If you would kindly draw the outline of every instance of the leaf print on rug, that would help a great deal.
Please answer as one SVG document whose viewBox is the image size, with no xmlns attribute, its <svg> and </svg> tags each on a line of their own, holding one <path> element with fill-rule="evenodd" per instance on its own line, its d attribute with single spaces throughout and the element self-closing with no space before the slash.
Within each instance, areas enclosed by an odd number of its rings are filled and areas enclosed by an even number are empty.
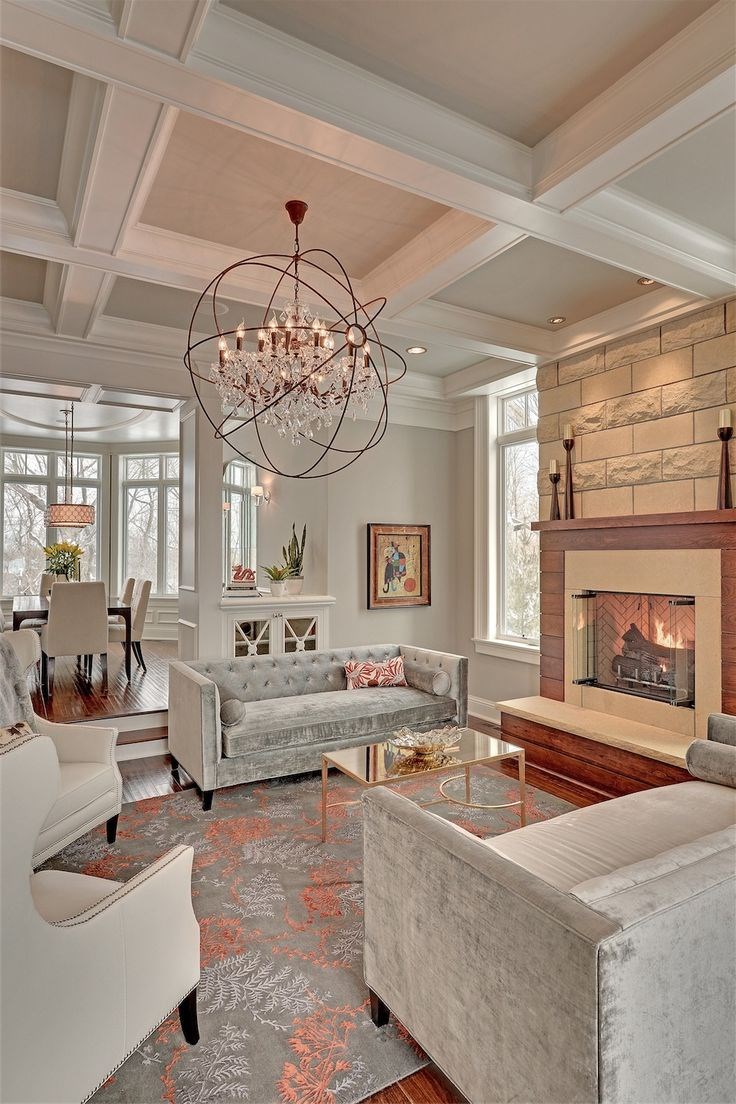
<svg viewBox="0 0 736 1104">
<path fill-rule="evenodd" d="M 405 1029 L 392 1018 L 387 1028 L 377 1029 L 371 1022 L 363 973 L 362 816 L 360 802 L 330 809 L 329 843 L 321 845 L 320 778 L 312 774 L 220 790 L 213 811 L 204 814 L 193 790 L 123 806 L 115 847 L 106 844 L 104 825 L 66 848 L 45 866 L 126 881 L 177 842 L 194 846 L 192 897 L 200 927 L 202 972 L 199 991 L 200 1044 L 192 1049 L 184 1042 L 176 1013 L 147 1038 L 93 1098 L 94 1104 L 272 1104 L 353 1104 L 420 1069 L 427 1060 Z M 479 835 L 494 835 L 519 825 L 517 809 L 503 809 L 490 813 L 437 804 L 432 810 Z M 496 803 L 516 799 L 516 781 L 488 771 L 473 782 L 479 800 Z M 567 811 L 568 805 L 528 786 L 527 815 L 531 823 Z M 433 798 L 442 775 L 401 783 L 400 791 L 416 801 Z M 330 778 L 331 799 L 351 801 L 360 796 L 356 787 L 341 774 Z"/>
</svg>

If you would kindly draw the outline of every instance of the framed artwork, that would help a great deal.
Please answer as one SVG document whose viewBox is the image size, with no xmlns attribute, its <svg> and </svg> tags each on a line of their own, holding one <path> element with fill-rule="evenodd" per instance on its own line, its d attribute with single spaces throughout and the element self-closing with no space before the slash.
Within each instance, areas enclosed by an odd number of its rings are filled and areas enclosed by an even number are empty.
<svg viewBox="0 0 736 1104">
<path fill-rule="evenodd" d="M 407 606 L 429 606 L 431 602 L 430 525 L 413 525 L 369 523 L 367 527 L 368 547 L 368 609 L 383 609 Z"/>
</svg>

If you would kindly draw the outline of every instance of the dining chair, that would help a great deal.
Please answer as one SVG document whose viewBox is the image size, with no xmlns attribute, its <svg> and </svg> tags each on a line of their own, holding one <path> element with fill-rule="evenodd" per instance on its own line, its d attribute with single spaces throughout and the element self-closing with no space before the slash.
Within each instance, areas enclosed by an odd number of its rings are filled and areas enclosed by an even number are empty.
<svg viewBox="0 0 736 1104">
<path fill-rule="evenodd" d="M 108 685 L 107 659 L 108 629 L 107 601 L 104 582 L 84 582 L 69 587 L 56 584 L 52 587 L 49 604 L 48 623 L 41 629 L 42 669 L 42 684 L 44 698 L 51 698 L 53 691 L 54 661 L 57 656 L 90 656 L 88 673 L 91 678 L 91 656 L 100 654 L 103 693 L 107 693 Z"/>
<path fill-rule="evenodd" d="M 142 667 L 143 671 L 147 670 L 142 651 L 141 643 L 152 584 L 150 580 L 136 579 L 130 601 L 131 609 L 131 644 L 138 666 Z M 108 627 L 109 640 L 125 643 L 125 626 L 121 619 L 116 623 L 111 617 Z"/>
</svg>

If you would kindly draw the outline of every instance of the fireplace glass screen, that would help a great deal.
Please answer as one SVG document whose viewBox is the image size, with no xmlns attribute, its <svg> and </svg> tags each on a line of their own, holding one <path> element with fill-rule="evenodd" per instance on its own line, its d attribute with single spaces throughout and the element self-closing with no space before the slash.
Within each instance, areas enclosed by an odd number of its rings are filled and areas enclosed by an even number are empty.
<svg viewBox="0 0 736 1104">
<path fill-rule="evenodd" d="M 584 591 L 573 595 L 573 682 L 644 697 L 678 706 L 693 707 L 695 699 L 695 601 L 694 597 L 596 591 Z"/>
</svg>

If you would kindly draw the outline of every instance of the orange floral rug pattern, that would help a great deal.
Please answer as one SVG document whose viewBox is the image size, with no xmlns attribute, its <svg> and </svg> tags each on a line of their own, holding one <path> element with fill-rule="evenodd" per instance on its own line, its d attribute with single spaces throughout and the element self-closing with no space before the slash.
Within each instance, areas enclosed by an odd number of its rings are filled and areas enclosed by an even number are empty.
<svg viewBox="0 0 736 1104">
<path fill-rule="evenodd" d="M 320 778 L 314 774 L 230 788 L 216 793 L 213 811 L 204 813 L 193 789 L 123 807 L 116 846 L 107 847 L 104 826 L 65 849 L 46 865 L 125 881 L 175 844 L 191 845 L 195 852 L 192 884 L 193 904 L 200 924 L 202 973 L 199 989 L 200 1044 L 192 1048 L 184 1043 L 176 1014 L 158 1028 L 93 1098 L 96 1104 L 226 1104 L 238 1100 L 257 1104 L 353 1104 L 419 1069 L 427 1060 L 399 1023 L 377 1030 L 369 1019 L 367 990 L 362 976 L 362 825 L 360 804 L 344 804 L 330 810 L 328 844 L 320 843 Z M 439 805 L 432 809 L 479 835 L 494 835 L 518 826 L 518 810 L 508 809 L 490 813 Z M 478 772 L 479 800 L 514 801 L 516 783 L 495 773 Z M 528 787 L 528 820 L 546 819 L 569 809 L 566 803 Z M 401 792 L 421 800 L 433 795 L 439 777 L 401 783 Z M 330 775 L 330 801 L 358 798 L 357 788 L 343 776 Z"/>
</svg>

